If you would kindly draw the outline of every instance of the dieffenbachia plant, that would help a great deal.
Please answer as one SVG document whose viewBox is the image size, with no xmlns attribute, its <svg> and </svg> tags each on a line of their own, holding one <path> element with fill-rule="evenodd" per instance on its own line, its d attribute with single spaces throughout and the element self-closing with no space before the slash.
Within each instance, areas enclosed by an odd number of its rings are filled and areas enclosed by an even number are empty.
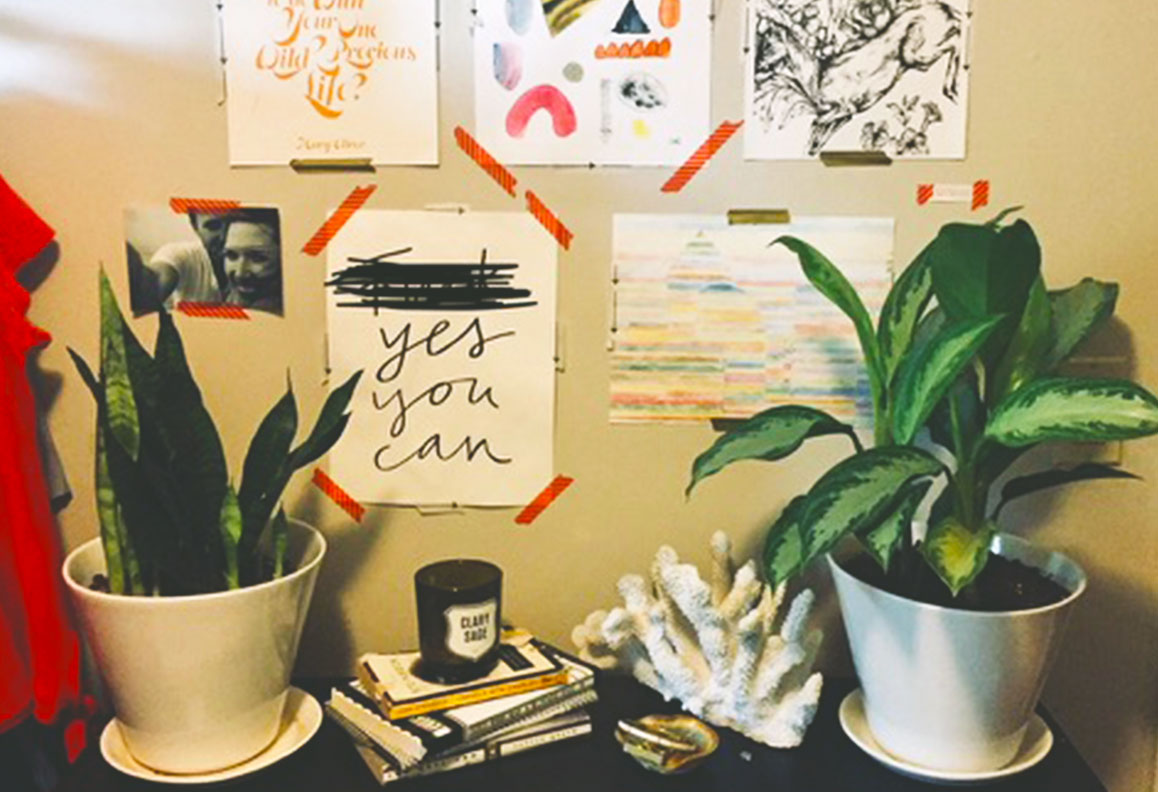
<svg viewBox="0 0 1158 792">
<path fill-rule="evenodd" d="M 298 413 L 291 387 L 259 425 L 246 455 L 240 487 L 235 490 L 229 478 L 221 440 L 188 365 L 183 345 L 171 316 L 162 308 L 154 354 L 150 357 L 126 323 L 104 272 L 100 279 L 101 348 L 99 377 L 73 349 L 68 351 L 97 404 L 96 453 L 96 496 L 101 538 L 106 557 L 110 590 L 116 593 L 178 595 L 205 593 L 252 585 L 284 574 L 287 522 L 279 500 L 293 472 L 321 457 L 338 441 L 349 419 L 347 409 L 361 371 L 329 395 L 310 434 L 294 447 Z M 259 548 L 268 530 L 268 552 Z"/>
<path fill-rule="evenodd" d="M 998 515 L 1008 501 L 1050 487 L 1087 479 L 1134 476 L 1118 469 L 1091 463 L 1012 478 L 1003 486 L 995 508 L 987 511 L 994 482 L 1029 448 L 1048 441 L 1104 442 L 1137 438 L 1158 432 L 1158 399 L 1143 387 L 1121 379 L 1085 379 L 1059 375 L 1058 367 L 1114 310 L 1118 286 L 1088 278 L 1065 290 L 1048 292 L 1041 276 L 1041 251 L 1031 226 L 1022 220 L 1003 226 L 1004 213 L 985 225 L 947 224 L 895 281 L 875 326 L 857 292 L 834 264 L 803 240 L 787 236 L 774 241 L 795 253 L 809 281 L 852 320 L 863 352 L 873 403 L 874 447 L 864 450 L 851 427 L 819 410 L 803 406 L 778 406 L 759 413 L 725 434 L 695 460 L 688 489 L 732 463 L 744 459 L 777 460 L 789 456 L 811 437 L 843 433 L 851 439 L 856 453 L 833 466 L 806 493 L 790 501 L 768 533 L 763 557 L 768 579 L 775 583 L 789 578 L 844 537 L 853 534 L 887 572 L 899 552 L 918 551 L 956 596 L 985 566 Z M 909 529 L 918 508 L 938 477 L 946 484 L 932 506 L 926 538 L 918 547 Z M 953 458 L 947 466 L 916 440 L 922 429 Z"/>
</svg>

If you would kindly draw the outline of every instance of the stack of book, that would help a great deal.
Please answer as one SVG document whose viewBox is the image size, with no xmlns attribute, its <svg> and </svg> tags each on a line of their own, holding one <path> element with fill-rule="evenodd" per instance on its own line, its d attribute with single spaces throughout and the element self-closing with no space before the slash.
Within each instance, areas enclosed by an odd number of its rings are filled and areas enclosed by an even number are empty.
<svg viewBox="0 0 1158 792">
<path fill-rule="evenodd" d="M 440 685 L 420 679 L 412 672 L 419 653 L 370 654 L 360 657 L 355 680 L 335 686 L 326 705 L 327 715 L 350 735 L 359 754 L 380 784 L 414 776 L 448 771 L 591 733 L 591 719 L 586 707 L 596 701 L 594 668 L 524 634 L 524 639 L 504 638 L 495 670 L 483 678 L 459 685 Z"/>
</svg>

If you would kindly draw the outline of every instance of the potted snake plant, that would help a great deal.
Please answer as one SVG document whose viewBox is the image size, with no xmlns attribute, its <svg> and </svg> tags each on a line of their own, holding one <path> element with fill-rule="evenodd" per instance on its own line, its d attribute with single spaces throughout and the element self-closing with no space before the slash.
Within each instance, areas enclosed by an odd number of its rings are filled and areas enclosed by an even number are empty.
<svg viewBox="0 0 1158 792">
<path fill-rule="evenodd" d="M 75 549 L 64 562 L 64 577 L 111 700 L 124 745 L 140 764 L 167 773 L 200 774 L 235 765 L 257 755 L 277 737 L 299 639 L 326 543 L 320 531 L 287 517 L 279 501 L 293 472 L 321 457 L 340 437 L 348 421 L 347 407 L 359 377 L 358 373 L 329 395 L 310 434 L 296 447 L 297 409 L 291 387 L 260 423 L 246 455 L 239 487 L 231 483 L 218 432 L 203 402 L 172 318 L 162 309 L 154 353 L 146 352 L 124 319 L 104 272 L 100 278 L 101 348 L 98 374 L 70 349 L 74 363 L 97 403 L 95 476 L 99 536 Z"/>
<path fill-rule="evenodd" d="M 1158 398 L 1127 379 L 1082 379 L 1063 374 L 1065 360 L 1113 312 L 1119 287 L 1088 278 L 1064 290 L 1048 291 L 1041 275 L 1041 249 L 1031 226 L 1022 219 L 1007 225 L 1005 212 L 987 224 L 947 224 L 897 278 L 874 325 L 859 295 L 835 265 L 805 241 L 787 236 L 774 241 L 794 253 L 810 282 L 853 321 L 864 357 L 873 400 L 873 446 L 866 448 L 851 427 L 810 406 L 779 406 L 759 413 L 721 436 L 694 461 L 689 488 L 740 459 L 779 460 L 792 454 L 810 437 L 846 434 L 855 452 L 829 469 L 807 492 L 792 499 L 768 531 L 762 562 L 773 585 L 791 578 L 815 559 L 826 555 L 833 573 L 872 736 L 887 752 L 911 764 L 946 772 L 993 772 L 1013 759 L 1021 745 L 1070 609 L 1085 587 L 1084 573 L 1072 560 L 1000 531 L 998 520 L 1008 501 L 1048 488 L 1089 479 L 1132 477 L 1118 468 L 1090 463 L 1011 476 L 1010 468 L 1026 451 L 1044 442 L 1116 442 L 1158 433 Z M 928 513 L 927 521 L 915 522 L 919 509 Z"/>
</svg>

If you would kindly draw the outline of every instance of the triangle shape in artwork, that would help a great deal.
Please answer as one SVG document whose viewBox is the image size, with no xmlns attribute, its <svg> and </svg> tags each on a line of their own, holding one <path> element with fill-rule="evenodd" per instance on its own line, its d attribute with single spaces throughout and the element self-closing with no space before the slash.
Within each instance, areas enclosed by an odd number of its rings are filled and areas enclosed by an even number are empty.
<svg viewBox="0 0 1158 792">
<path fill-rule="evenodd" d="M 624 8 L 613 30 L 616 34 L 625 34 L 640 35 L 650 33 L 650 29 L 640 14 L 635 4 L 634 0 L 628 0 L 627 4 Z"/>
</svg>

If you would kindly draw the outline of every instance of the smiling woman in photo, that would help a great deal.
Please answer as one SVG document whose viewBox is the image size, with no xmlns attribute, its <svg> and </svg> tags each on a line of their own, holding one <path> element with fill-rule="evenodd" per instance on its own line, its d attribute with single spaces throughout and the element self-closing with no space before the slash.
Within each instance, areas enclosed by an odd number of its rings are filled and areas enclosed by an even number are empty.
<svg viewBox="0 0 1158 792">
<path fill-rule="evenodd" d="M 224 244 L 224 267 L 227 284 L 226 301 L 233 304 L 280 314 L 282 310 L 281 256 L 277 209 L 243 209 L 229 215 Z"/>
</svg>

